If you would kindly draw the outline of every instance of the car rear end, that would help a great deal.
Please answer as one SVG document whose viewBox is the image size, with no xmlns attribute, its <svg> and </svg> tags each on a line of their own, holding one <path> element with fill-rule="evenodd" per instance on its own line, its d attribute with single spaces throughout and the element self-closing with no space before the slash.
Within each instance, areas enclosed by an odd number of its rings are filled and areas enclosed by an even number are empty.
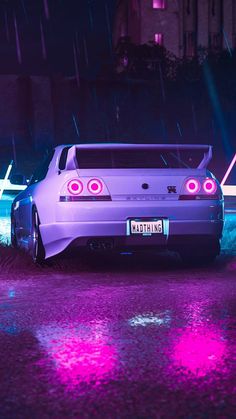
<svg viewBox="0 0 236 419">
<path fill-rule="evenodd" d="M 92 250 L 165 249 L 181 250 L 190 246 L 212 246 L 220 241 L 223 224 L 223 205 L 222 194 L 219 183 L 206 168 L 211 156 L 211 148 L 207 146 L 139 145 L 105 145 L 74 146 L 69 149 L 65 171 L 64 182 L 60 189 L 60 195 L 55 210 L 55 223 L 40 226 L 47 258 L 69 247 L 87 247 Z"/>
</svg>

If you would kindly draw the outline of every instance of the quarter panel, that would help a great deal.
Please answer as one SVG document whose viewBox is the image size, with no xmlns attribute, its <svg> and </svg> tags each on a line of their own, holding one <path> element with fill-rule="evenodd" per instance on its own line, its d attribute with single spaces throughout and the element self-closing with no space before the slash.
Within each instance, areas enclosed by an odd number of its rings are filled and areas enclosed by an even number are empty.
<svg viewBox="0 0 236 419">
<path fill-rule="evenodd" d="M 77 177 L 77 173 L 72 171 L 67 172 L 63 172 L 60 174 L 54 172 L 44 180 L 38 183 L 35 188 L 34 192 L 32 195 L 32 200 L 37 208 L 41 224 L 45 224 L 54 223 L 56 220 L 56 207 L 59 203 L 60 195 L 63 185 L 73 177 Z"/>
</svg>

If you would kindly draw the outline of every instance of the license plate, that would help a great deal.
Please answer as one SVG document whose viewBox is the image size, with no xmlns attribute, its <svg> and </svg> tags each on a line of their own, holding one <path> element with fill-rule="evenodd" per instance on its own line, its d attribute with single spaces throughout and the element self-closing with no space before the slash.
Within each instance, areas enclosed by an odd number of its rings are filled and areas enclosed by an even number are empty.
<svg viewBox="0 0 236 419">
<path fill-rule="evenodd" d="M 130 231 L 131 235 L 139 234 L 143 235 L 162 234 L 163 234 L 163 221 L 161 220 L 149 221 L 141 220 L 139 221 L 135 220 L 131 220 L 130 223 Z"/>
</svg>

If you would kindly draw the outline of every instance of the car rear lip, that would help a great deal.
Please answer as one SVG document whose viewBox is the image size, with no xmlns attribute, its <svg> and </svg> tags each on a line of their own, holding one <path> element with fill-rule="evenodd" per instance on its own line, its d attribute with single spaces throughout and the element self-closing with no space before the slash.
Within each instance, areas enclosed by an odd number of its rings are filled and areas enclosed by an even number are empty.
<svg viewBox="0 0 236 419">
<path fill-rule="evenodd" d="M 40 225 L 40 230 L 44 245 L 47 259 L 65 250 L 75 241 L 76 246 L 86 246 L 88 238 L 105 237 L 119 237 L 126 241 L 133 240 L 135 237 L 127 235 L 127 220 L 122 221 L 106 221 L 74 222 L 59 222 L 51 224 Z M 214 237 L 220 238 L 222 233 L 223 224 L 223 220 L 170 220 L 169 225 L 169 235 L 157 235 L 149 237 L 145 237 L 145 242 L 150 239 L 153 245 L 165 247 L 169 238 L 172 236 L 184 236 L 182 235 L 197 236 L 208 235 Z M 141 245 L 142 240 L 142 236 L 138 238 Z"/>
</svg>

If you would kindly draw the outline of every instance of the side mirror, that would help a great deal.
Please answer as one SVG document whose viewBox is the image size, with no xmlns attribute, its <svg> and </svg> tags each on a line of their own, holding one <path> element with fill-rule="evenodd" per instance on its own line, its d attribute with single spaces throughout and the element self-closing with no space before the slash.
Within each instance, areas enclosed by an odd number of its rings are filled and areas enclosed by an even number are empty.
<svg viewBox="0 0 236 419">
<path fill-rule="evenodd" d="M 14 185 L 28 185 L 28 182 L 26 176 L 25 176 L 21 174 L 13 174 L 10 178 L 10 183 Z"/>
</svg>

